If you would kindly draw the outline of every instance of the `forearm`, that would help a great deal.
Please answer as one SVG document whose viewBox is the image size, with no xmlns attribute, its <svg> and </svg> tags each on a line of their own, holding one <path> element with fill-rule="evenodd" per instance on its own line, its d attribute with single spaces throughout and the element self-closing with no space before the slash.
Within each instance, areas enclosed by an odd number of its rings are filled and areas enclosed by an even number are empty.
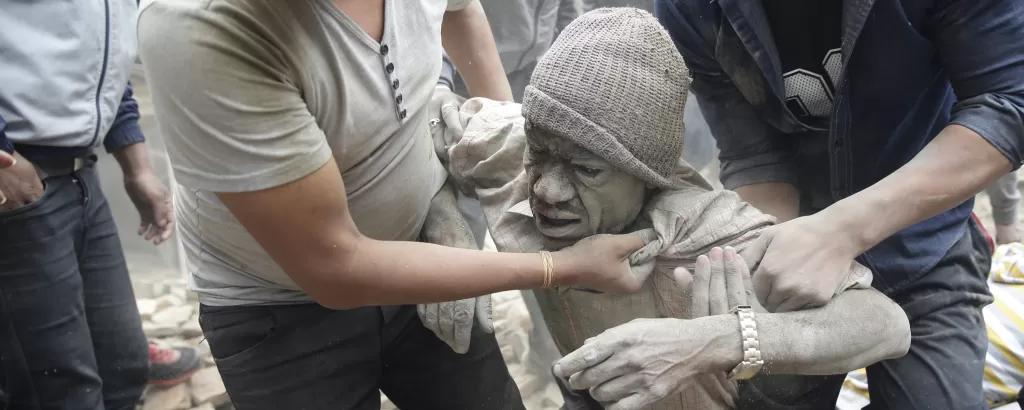
<svg viewBox="0 0 1024 410">
<path fill-rule="evenodd" d="M 849 290 L 838 295 L 824 307 L 800 311 L 781 313 L 760 313 L 755 315 L 761 353 L 764 361 L 763 374 L 819 375 L 843 374 L 883 360 L 903 356 L 910 345 L 909 321 L 901 308 L 879 292 L 872 290 Z M 731 331 L 730 342 L 723 344 L 723 356 L 728 357 L 721 367 L 727 371 L 742 360 L 742 345 L 739 334 L 738 320 L 734 314 L 709 317 L 719 319 L 722 331 Z"/>
<path fill-rule="evenodd" d="M 444 49 L 453 61 L 468 89 L 471 96 L 487 98 L 500 101 L 512 101 L 512 93 L 499 57 L 494 39 L 482 7 L 478 1 L 474 2 L 462 10 L 446 12 L 442 26 L 442 37 Z"/>
<path fill-rule="evenodd" d="M 152 172 L 152 167 L 145 143 L 140 142 L 125 146 L 112 153 L 119 165 L 125 178 L 130 178 L 148 172 Z"/>
<path fill-rule="evenodd" d="M 776 217 L 779 223 L 796 218 L 799 214 L 799 193 L 793 185 L 787 183 L 771 182 L 765 182 L 738 187 L 734 189 L 745 202 L 749 203 L 762 212 Z"/>
<path fill-rule="evenodd" d="M 939 214 L 965 201 L 1011 170 L 1011 165 L 1004 155 L 977 133 L 958 125 L 949 125 L 913 159 L 895 172 L 868 188 L 834 204 L 818 214 L 823 223 L 828 223 L 835 232 L 847 234 L 858 255 L 900 230 L 928 218 Z"/>
</svg>

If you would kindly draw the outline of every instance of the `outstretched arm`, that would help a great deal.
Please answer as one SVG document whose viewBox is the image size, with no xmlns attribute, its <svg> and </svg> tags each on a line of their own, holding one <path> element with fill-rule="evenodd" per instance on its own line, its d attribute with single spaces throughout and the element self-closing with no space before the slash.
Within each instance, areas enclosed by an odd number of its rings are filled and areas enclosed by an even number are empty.
<svg viewBox="0 0 1024 410">
<path fill-rule="evenodd" d="M 568 377 L 572 389 L 590 389 L 593 397 L 611 409 L 634 408 L 653 403 L 694 381 L 699 374 L 727 373 L 743 359 L 740 329 L 736 315 L 727 313 L 735 306 L 751 305 L 759 312 L 755 317 L 762 357 L 765 363 L 761 374 L 829 375 L 845 373 L 885 359 L 898 357 L 906 353 L 910 342 L 909 323 L 901 308 L 883 295 L 871 289 L 856 289 L 841 293 L 824 307 L 804 311 L 781 313 L 766 313 L 753 294 L 749 270 L 734 250 L 714 248 L 709 256 L 699 257 L 693 275 L 679 267 L 675 278 L 690 295 L 692 320 L 674 319 L 639 319 L 607 331 L 587 341 L 585 345 L 556 363 L 555 372 L 558 377 Z"/>
</svg>

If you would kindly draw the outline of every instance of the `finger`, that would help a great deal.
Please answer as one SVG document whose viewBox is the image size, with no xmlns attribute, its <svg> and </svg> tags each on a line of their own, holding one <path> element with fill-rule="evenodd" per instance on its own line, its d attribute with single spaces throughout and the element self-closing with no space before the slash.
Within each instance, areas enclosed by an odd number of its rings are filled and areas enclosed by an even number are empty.
<svg viewBox="0 0 1024 410">
<path fill-rule="evenodd" d="M 694 318 L 704 317 L 710 315 L 709 304 L 709 291 L 711 271 L 710 261 L 707 255 L 702 255 L 697 258 L 695 267 L 694 278 L 692 287 L 691 312 Z"/>
<path fill-rule="evenodd" d="M 424 325 L 436 335 L 439 339 L 444 340 L 444 339 L 439 327 L 439 303 L 431 303 L 426 305 L 426 318 L 424 321 Z"/>
<path fill-rule="evenodd" d="M 768 301 L 771 295 L 773 286 L 772 281 L 772 276 L 766 272 L 766 270 L 762 263 L 752 274 L 752 279 L 753 289 L 760 304 L 761 304 L 767 308 L 769 306 Z M 752 266 L 749 261 L 745 259 L 749 267 Z"/>
<path fill-rule="evenodd" d="M 165 225 L 163 227 L 158 240 L 162 243 L 170 239 L 173 234 L 174 229 L 174 225 L 172 223 L 165 221 Z"/>
<path fill-rule="evenodd" d="M 626 259 L 630 254 L 638 250 L 651 241 L 653 236 L 645 233 L 630 233 L 632 234 L 618 235 L 614 235 L 613 238 L 619 246 L 621 250 L 622 259 Z"/>
<path fill-rule="evenodd" d="M 604 361 L 571 376 L 568 381 L 570 386 L 576 390 L 584 390 L 592 388 L 602 384 L 612 379 L 628 374 L 632 371 L 630 366 L 627 366 L 623 358 L 627 354 L 614 354 Z"/>
<path fill-rule="evenodd" d="M 610 380 L 590 389 L 590 393 L 593 399 L 602 402 L 615 402 L 623 399 L 638 391 L 643 385 L 641 378 L 634 374 L 627 374 Z"/>
<path fill-rule="evenodd" d="M 453 330 L 454 349 L 456 353 L 463 354 L 468 352 L 471 341 L 471 337 L 474 321 L 474 315 L 476 307 L 476 301 L 474 297 L 469 299 L 465 299 L 455 302 L 455 314 Z"/>
<path fill-rule="evenodd" d="M 784 303 L 791 297 L 777 282 L 772 284 L 764 303 L 765 308 L 770 312 L 777 312 L 778 307 Z M 754 281 L 757 285 L 757 278 L 755 275 Z"/>
<path fill-rule="evenodd" d="M 747 304 L 746 292 L 742 270 L 745 266 L 733 247 L 726 247 L 724 253 L 726 284 L 726 290 L 728 297 L 728 309 L 730 310 L 735 307 Z"/>
<path fill-rule="evenodd" d="M 425 322 L 426 320 L 426 308 L 427 304 L 418 304 L 417 307 L 417 314 L 421 320 L 421 322 Z"/>
<path fill-rule="evenodd" d="M 149 225 L 146 221 L 142 221 L 140 224 L 137 235 L 138 234 L 140 236 L 144 235 L 149 226 Z"/>
<path fill-rule="evenodd" d="M 494 329 L 492 317 L 492 303 L 490 295 L 485 295 L 480 297 L 476 298 L 476 310 L 475 315 L 482 331 L 486 333 L 493 333 Z"/>
<path fill-rule="evenodd" d="M 709 311 L 710 315 L 720 315 L 728 313 L 728 303 L 726 291 L 726 281 L 724 269 L 724 253 L 723 249 L 719 247 L 714 247 L 710 253 L 710 269 L 709 300 Z"/>
<path fill-rule="evenodd" d="M 14 166 L 17 162 L 16 158 L 12 155 L 6 152 L 0 152 L 0 169 L 4 169 L 9 168 Z"/>
<path fill-rule="evenodd" d="M 683 267 L 678 267 L 673 270 L 673 275 L 676 282 L 677 291 L 682 296 L 683 305 L 681 306 L 683 317 L 693 317 L 692 306 L 694 275 L 688 270 Z"/>
<path fill-rule="evenodd" d="M 767 312 L 758 300 L 754 290 L 754 287 L 750 271 L 743 258 L 739 258 L 736 262 L 739 266 L 744 288 L 746 295 L 746 303 L 750 305 L 758 313 L 763 313 Z"/>
<path fill-rule="evenodd" d="M 673 274 L 677 287 L 677 291 L 687 296 L 691 292 L 694 279 L 693 274 L 685 268 L 680 266 L 673 270 Z"/>
<path fill-rule="evenodd" d="M 438 304 L 438 327 L 441 333 L 441 339 L 450 343 L 454 341 L 455 333 L 455 302 L 446 302 Z"/>
<path fill-rule="evenodd" d="M 568 377 L 598 364 L 602 362 L 612 355 L 613 351 L 606 344 L 599 341 L 593 341 L 570 353 L 557 361 L 554 366 L 554 372 L 557 377 L 564 378 Z"/>
<path fill-rule="evenodd" d="M 655 400 L 650 399 L 645 395 L 640 393 L 636 393 L 614 403 L 608 403 L 604 405 L 606 410 L 639 410 L 645 408 Z"/>
<path fill-rule="evenodd" d="M 756 238 L 739 253 L 739 256 L 744 259 L 748 267 L 754 270 L 758 269 L 760 261 L 762 260 L 767 251 L 770 242 L 768 232 L 762 231 L 760 235 Z"/>
</svg>

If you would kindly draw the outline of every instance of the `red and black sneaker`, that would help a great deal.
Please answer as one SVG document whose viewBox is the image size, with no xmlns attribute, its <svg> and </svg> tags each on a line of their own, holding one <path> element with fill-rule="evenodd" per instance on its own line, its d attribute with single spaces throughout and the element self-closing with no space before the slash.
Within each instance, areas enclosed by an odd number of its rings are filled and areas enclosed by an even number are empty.
<svg viewBox="0 0 1024 410">
<path fill-rule="evenodd" d="M 160 387 L 170 387 L 188 380 L 201 366 L 199 354 L 197 349 L 185 347 L 169 348 L 163 348 L 150 340 L 149 345 L 149 359 L 150 363 L 149 376 L 149 384 Z"/>
</svg>

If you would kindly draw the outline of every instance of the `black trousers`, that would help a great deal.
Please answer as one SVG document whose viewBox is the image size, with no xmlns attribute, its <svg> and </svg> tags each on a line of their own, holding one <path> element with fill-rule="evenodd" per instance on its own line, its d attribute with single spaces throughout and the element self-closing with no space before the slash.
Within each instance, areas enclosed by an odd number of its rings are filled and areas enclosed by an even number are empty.
<svg viewBox="0 0 1024 410">
<path fill-rule="evenodd" d="M 912 342 L 908 354 L 903 357 L 877 363 L 867 368 L 871 403 L 865 410 L 988 410 L 983 394 L 982 381 L 988 341 L 981 308 L 992 302 L 986 280 L 991 262 L 991 250 L 977 224 L 971 219 L 963 236 L 931 271 L 910 284 L 888 295 L 904 309 L 910 319 Z M 738 408 L 742 410 L 834 410 L 845 374 L 829 376 L 762 375 L 741 384 Z M 564 409 L 589 410 L 602 408 L 585 392 L 571 392 L 561 385 L 566 401 Z"/>
<path fill-rule="evenodd" d="M 520 394 L 506 367 L 494 336 L 474 329 L 469 353 L 457 354 L 422 325 L 413 305 L 390 308 L 369 307 L 346 310 L 333 310 L 314 304 L 298 305 L 217 307 L 201 306 L 200 322 L 236 410 L 304 409 L 311 410 L 378 410 L 381 390 L 402 410 L 430 409 L 478 409 L 483 410 L 524 409 Z M 391 309 L 394 314 L 385 314 L 385 309 Z"/>
<path fill-rule="evenodd" d="M 148 350 L 115 224 L 101 190 L 95 168 L 86 167 L 70 175 L 45 179 L 46 192 L 40 200 L 20 208 L 0 213 L 0 370 L 0 389 L 7 394 L 10 410 L 65 409 L 118 410 L 134 409 L 147 382 Z"/>
</svg>

